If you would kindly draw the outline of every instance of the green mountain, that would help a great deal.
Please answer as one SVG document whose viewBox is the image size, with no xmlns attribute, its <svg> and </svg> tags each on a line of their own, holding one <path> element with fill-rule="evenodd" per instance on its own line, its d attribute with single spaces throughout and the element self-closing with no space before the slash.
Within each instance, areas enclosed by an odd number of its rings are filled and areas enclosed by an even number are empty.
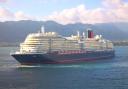
<svg viewBox="0 0 128 89">
<path fill-rule="evenodd" d="M 128 23 L 109 23 L 93 24 L 85 24 L 79 23 L 63 25 L 55 22 L 53 21 L 44 21 L 46 22 L 40 21 L 34 21 L 29 20 L 25 21 L 14 21 L 0 22 L 0 42 L 20 42 L 24 40 L 27 35 L 27 34 L 35 32 L 38 32 L 40 30 L 41 26 L 44 26 L 46 31 L 53 31 L 57 32 L 62 35 L 67 36 L 71 35 L 72 34 L 76 34 L 76 30 L 77 32 L 78 30 L 82 33 L 84 30 L 85 32 L 87 28 L 89 28 L 93 29 L 96 34 L 100 34 L 104 37 L 111 40 L 127 40 L 128 38 Z"/>
</svg>

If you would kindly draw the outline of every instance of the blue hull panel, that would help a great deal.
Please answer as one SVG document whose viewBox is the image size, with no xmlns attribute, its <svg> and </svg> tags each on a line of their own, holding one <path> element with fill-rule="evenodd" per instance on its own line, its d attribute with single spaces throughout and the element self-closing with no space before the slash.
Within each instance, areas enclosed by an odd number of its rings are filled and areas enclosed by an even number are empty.
<svg viewBox="0 0 128 89">
<path fill-rule="evenodd" d="M 64 55 L 56 54 L 49 53 L 45 54 L 12 54 L 12 55 L 16 60 L 22 64 L 27 65 L 42 64 L 55 64 L 59 63 L 57 64 L 70 63 L 74 63 L 88 61 L 102 59 L 111 58 L 115 56 L 113 55 L 115 55 L 113 50 L 111 51 L 91 51 L 86 53 L 72 54 L 62 54 Z"/>
</svg>

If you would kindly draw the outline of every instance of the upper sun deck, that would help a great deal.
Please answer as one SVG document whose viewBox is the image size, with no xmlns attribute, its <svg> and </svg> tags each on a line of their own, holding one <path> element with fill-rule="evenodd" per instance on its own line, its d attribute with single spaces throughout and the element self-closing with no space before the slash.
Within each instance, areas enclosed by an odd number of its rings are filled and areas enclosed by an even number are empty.
<svg viewBox="0 0 128 89">
<path fill-rule="evenodd" d="M 44 26 L 43 28 L 42 26 L 41 31 L 40 29 L 38 33 L 31 33 L 27 36 L 28 38 L 41 37 L 55 37 L 60 36 L 55 32 L 45 32 Z"/>
<path fill-rule="evenodd" d="M 40 32 L 36 33 L 31 33 L 27 36 L 30 37 L 38 37 L 42 36 L 49 37 L 53 37 L 60 36 L 55 32 L 47 32 L 43 33 Z"/>
</svg>

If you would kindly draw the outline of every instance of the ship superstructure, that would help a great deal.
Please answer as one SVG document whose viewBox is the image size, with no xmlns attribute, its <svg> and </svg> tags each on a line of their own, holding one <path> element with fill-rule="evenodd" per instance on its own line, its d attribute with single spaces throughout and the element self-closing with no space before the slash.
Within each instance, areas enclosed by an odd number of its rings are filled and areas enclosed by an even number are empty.
<svg viewBox="0 0 128 89">
<path fill-rule="evenodd" d="M 72 35 L 69 37 L 64 37 L 55 32 L 45 32 L 44 28 L 43 28 L 37 33 L 32 33 L 28 35 L 24 42 L 20 44 L 20 50 L 12 55 L 17 60 L 22 64 L 34 64 L 51 63 L 67 63 L 74 62 L 81 61 L 81 58 L 84 62 L 84 59 L 87 60 L 102 58 L 106 58 L 113 57 L 114 55 L 114 51 L 112 42 L 103 38 L 101 35 L 98 35 L 94 36 L 94 34 L 92 30 L 88 29 L 85 35 L 85 32 L 82 33 L 82 35 L 80 35 L 79 30 L 76 35 Z"/>
</svg>

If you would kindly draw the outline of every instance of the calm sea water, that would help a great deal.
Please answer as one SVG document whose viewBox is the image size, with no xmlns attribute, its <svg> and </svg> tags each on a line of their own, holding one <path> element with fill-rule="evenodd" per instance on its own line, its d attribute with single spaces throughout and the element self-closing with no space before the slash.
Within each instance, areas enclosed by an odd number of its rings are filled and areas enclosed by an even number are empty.
<svg viewBox="0 0 128 89">
<path fill-rule="evenodd" d="M 116 53 L 116 57 L 112 59 L 102 60 L 87 62 L 86 63 L 72 64 L 57 65 L 53 64 L 36 66 L 22 66 L 14 59 L 10 56 L 9 55 L 9 54 L 11 50 L 15 50 L 18 48 L 14 47 L 0 47 L 0 89 L 128 89 L 128 47 L 115 47 Z"/>
</svg>

